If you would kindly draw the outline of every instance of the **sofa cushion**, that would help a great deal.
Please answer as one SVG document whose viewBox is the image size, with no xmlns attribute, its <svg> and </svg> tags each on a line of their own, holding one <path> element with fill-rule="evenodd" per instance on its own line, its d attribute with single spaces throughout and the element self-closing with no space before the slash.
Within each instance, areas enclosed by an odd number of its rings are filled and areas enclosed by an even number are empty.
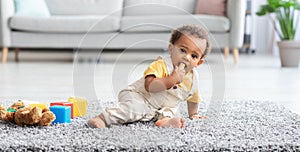
<svg viewBox="0 0 300 152">
<path fill-rule="evenodd" d="M 71 33 L 80 33 L 84 32 L 84 33 L 89 31 L 92 32 L 106 32 L 115 31 L 119 30 L 120 26 L 120 18 L 118 17 L 95 16 L 90 16 L 86 15 L 87 16 L 53 16 L 46 18 L 37 17 L 33 17 L 15 16 L 10 19 L 10 23 L 9 24 L 12 29 L 17 30 L 25 31 L 42 32 L 50 32 Z"/>
<path fill-rule="evenodd" d="M 193 0 L 125 0 L 124 3 L 124 10 L 123 12 L 124 16 L 136 16 L 155 15 L 167 15 L 194 13 L 194 9 L 195 1 Z"/>
<path fill-rule="evenodd" d="M 178 27 L 184 24 L 198 24 L 203 25 L 207 27 L 209 31 L 214 32 L 225 32 L 229 30 L 230 26 L 230 22 L 228 18 L 220 16 L 202 15 L 167 15 L 163 16 L 124 16 L 121 20 L 121 31 L 125 32 L 156 32 L 169 31 L 174 28 Z"/>
<path fill-rule="evenodd" d="M 226 4 L 226 0 L 197 0 L 197 2 L 195 10 L 195 14 L 207 14 L 212 15 L 225 16 L 226 12 L 226 8 L 225 10 Z"/>
<path fill-rule="evenodd" d="M 119 16 L 122 14 L 123 0 L 46 0 L 49 9 L 51 14 L 54 15 L 108 15 L 114 12 L 116 12 L 113 14 Z"/>
</svg>

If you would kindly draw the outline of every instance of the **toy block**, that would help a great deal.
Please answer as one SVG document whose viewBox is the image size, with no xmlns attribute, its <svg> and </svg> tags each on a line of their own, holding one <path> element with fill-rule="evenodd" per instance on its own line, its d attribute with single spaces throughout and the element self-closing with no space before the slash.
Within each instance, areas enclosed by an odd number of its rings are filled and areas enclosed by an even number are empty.
<svg viewBox="0 0 300 152">
<path fill-rule="evenodd" d="M 56 106 L 52 106 L 50 107 L 50 111 L 51 111 L 55 114 L 56 118 L 52 123 L 54 124 L 59 123 L 70 123 L 71 121 L 71 110 L 70 106 L 64 106 L 54 105 Z"/>
<path fill-rule="evenodd" d="M 71 97 L 68 99 L 68 103 L 69 102 L 73 103 L 73 109 L 74 107 L 73 113 L 74 117 L 79 116 L 85 116 L 86 114 L 87 108 L 87 104 L 88 104 L 86 99 L 82 97 Z"/>
<path fill-rule="evenodd" d="M 69 102 L 52 102 L 51 101 L 50 106 L 58 105 L 65 106 L 70 106 L 71 110 L 71 117 L 73 120 L 74 116 L 73 111 L 74 107 L 73 109 L 73 103 Z"/>
<path fill-rule="evenodd" d="M 42 109 L 47 108 L 47 107 L 46 103 L 31 103 L 33 104 L 28 104 L 30 105 L 28 106 L 33 108 L 34 107 L 38 107 Z"/>
<path fill-rule="evenodd" d="M 64 103 L 64 101 L 53 101 L 55 102 L 51 102 L 49 103 L 50 107 L 56 105 Z"/>
</svg>

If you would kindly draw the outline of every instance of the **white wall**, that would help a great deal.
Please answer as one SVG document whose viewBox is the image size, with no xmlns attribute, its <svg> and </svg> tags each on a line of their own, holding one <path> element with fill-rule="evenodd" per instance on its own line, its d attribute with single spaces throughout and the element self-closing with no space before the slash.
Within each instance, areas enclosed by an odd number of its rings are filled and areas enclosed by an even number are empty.
<svg viewBox="0 0 300 152">
<path fill-rule="evenodd" d="M 268 29 L 270 29 L 269 25 L 269 21 L 267 16 L 257 16 L 256 13 L 259 9 L 261 4 L 266 4 L 266 0 L 252 0 L 252 4 L 251 8 L 252 8 L 251 12 L 252 20 L 252 29 L 251 44 L 251 48 L 257 50 L 255 51 L 259 53 L 264 52 L 269 52 L 268 49 L 269 43 L 271 37 L 270 32 Z"/>
<path fill-rule="evenodd" d="M 297 20 L 299 20 L 298 23 L 298 25 L 295 38 L 298 40 L 300 40 L 300 11 L 297 12 L 298 17 Z M 300 1 L 300 0 L 299 0 L 299 1 Z"/>
</svg>

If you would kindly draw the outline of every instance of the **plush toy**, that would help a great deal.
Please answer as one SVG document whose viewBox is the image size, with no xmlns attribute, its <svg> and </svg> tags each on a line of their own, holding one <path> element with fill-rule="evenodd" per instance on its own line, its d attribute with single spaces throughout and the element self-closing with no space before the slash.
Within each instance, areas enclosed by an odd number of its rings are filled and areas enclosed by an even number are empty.
<svg viewBox="0 0 300 152">
<path fill-rule="evenodd" d="M 55 116 L 53 112 L 52 112 L 47 108 L 42 109 L 38 107 L 25 107 L 25 104 L 21 101 L 17 101 L 11 106 L 7 109 L 4 106 L 0 105 L 0 120 L 11 122 L 12 122 L 20 126 L 33 125 L 45 126 L 49 126 L 50 125 L 52 121 L 54 121 L 56 117 Z"/>
<path fill-rule="evenodd" d="M 4 106 L 0 105 L 0 120 L 12 122 L 14 121 L 14 115 L 17 110 L 17 109 L 25 107 L 25 104 L 23 102 L 19 101 L 16 102 L 7 109 Z"/>
</svg>

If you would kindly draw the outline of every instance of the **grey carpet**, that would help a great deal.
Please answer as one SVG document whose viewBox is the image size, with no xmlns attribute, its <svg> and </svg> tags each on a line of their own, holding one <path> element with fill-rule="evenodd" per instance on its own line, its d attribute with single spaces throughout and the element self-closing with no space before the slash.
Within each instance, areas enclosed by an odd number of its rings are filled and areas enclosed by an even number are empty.
<svg viewBox="0 0 300 152">
<path fill-rule="evenodd" d="M 151 122 L 147 123 L 135 123 L 124 125 L 114 125 L 109 128 L 103 129 L 94 129 L 86 126 L 86 120 L 90 117 L 99 113 L 99 104 L 95 102 L 90 103 L 88 116 L 74 119 L 70 124 L 63 124 L 46 127 L 19 127 L 9 123 L 0 122 L 0 151 L 38 151 L 42 150 L 49 151 L 103 151 L 107 150 L 111 151 L 171 151 L 236 151 L 280 150 L 291 151 L 300 151 L 300 116 L 277 104 L 270 102 L 246 101 L 233 101 L 229 102 L 223 102 L 219 117 L 213 121 L 209 118 L 204 121 L 200 120 L 194 121 L 186 120 L 186 126 L 184 129 L 164 128 L 157 128 Z M 186 116 L 186 108 L 184 104 L 180 106 L 181 116 Z M 202 102 L 200 111 L 205 113 L 207 109 L 203 108 L 207 106 Z"/>
</svg>

